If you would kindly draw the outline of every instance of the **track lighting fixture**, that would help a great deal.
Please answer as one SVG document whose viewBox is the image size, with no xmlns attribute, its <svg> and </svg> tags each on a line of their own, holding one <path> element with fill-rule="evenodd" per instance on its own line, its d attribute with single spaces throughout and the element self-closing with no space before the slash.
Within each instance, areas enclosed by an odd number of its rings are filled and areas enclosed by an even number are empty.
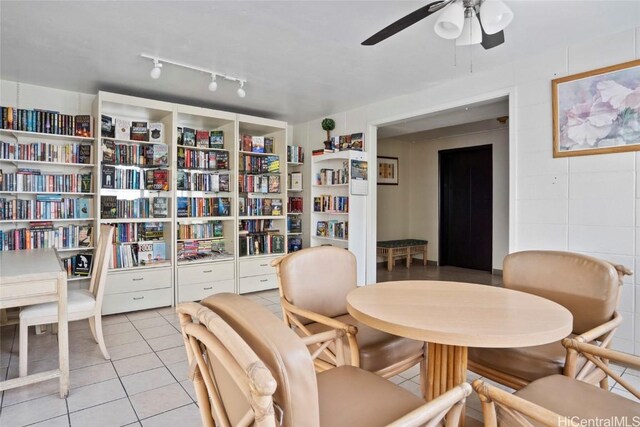
<svg viewBox="0 0 640 427">
<path fill-rule="evenodd" d="M 246 92 L 243 87 L 244 86 L 244 82 L 242 81 L 240 81 L 240 86 L 237 91 L 237 93 L 240 98 L 244 98 L 246 96 Z"/>
<path fill-rule="evenodd" d="M 149 59 L 153 61 L 154 67 L 150 73 L 150 77 L 154 79 L 159 79 L 162 71 L 163 64 L 169 64 L 180 67 L 189 69 L 210 75 L 211 80 L 208 84 L 208 90 L 212 92 L 216 91 L 218 87 L 217 78 L 219 77 L 225 80 L 231 81 L 239 83 L 240 87 L 237 89 L 237 93 L 240 98 L 244 98 L 246 94 L 244 87 L 246 80 L 199 67 L 189 65 L 175 61 L 142 53 L 141 57 Z"/>
<path fill-rule="evenodd" d="M 150 77 L 153 79 L 157 79 L 160 77 L 162 69 L 162 65 L 157 58 L 153 59 L 154 64 L 154 68 L 152 69 L 150 73 Z"/>
<path fill-rule="evenodd" d="M 217 90 L 216 74 L 212 74 L 211 77 L 211 81 L 208 86 L 209 91 L 214 92 Z"/>
</svg>

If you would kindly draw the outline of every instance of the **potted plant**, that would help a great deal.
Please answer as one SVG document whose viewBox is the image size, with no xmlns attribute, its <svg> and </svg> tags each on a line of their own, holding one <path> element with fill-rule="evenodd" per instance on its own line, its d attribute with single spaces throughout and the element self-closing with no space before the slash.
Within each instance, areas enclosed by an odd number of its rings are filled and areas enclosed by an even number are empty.
<svg viewBox="0 0 640 427">
<path fill-rule="evenodd" d="M 327 139 L 324 143 L 326 149 L 332 149 L 331 139 L 330 135 L 330 131 L 334 130 L 335 128 L 335 122 L 334 120 L 329 118 L 324 118 L 321 123 L 322 129 L 326 131 L 327 133 Z"/>
</svg>

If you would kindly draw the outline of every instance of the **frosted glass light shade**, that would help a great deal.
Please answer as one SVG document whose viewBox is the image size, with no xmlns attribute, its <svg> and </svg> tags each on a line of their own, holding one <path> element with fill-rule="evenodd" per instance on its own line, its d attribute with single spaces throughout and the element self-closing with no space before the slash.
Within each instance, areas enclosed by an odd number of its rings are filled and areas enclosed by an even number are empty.
<svg viewBox="0 0 640 427">
<path fill-rule="evenodd" d="M 480 7 L 480 15 L 482 22 L 482 26 L 487 34 L 494 34 L 506 28 L 511 22 L 513 18 L 513 13 L 507 5 L 500 0 L 485 0 Z"/>
<path fill-rule="evenodd" d="M 465 18 L 465 24 L 462 33 L 456 40 L 456 46 L 463 46 L 476 44 L 480 44 L 482 41 L 482 30 L 477 16 L 474 14 L 469 18 Z"/>
<path fill-rule="evenodd" d="M 455 1 L 443 9 L 436 22 L 434 29 L 437 35 L 445 39 L 455 39 L 459 37 L 463 30 L 464 22 L 464 10 L 462 5 L 459 1 Z"/>
</svg>

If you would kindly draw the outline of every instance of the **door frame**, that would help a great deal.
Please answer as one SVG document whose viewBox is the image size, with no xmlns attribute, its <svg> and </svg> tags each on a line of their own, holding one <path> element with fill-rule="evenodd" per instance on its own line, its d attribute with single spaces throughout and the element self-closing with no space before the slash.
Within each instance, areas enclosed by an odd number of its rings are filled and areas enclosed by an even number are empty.
<svg viewBox="0 0 640 427">
<path fill-rule="evenodd" d="M 377 119 L 367 121 L 368 159 L 374 165 L 377 157 L 377 131 L 378 127 L 394 124 L 417 117 L 464 106 L 479 102 L 494 100 L 507 97 L 509 108 L 509 161 L 508 167 L 509 183 L 509 220 L 508 253 L 512 252 L 516 246 L 517 239 L 515 223 L 516 215 L 516 182 L 515 178 L 517 174 L 517 137 L 518 119 L 516 107 L 517 99 L 517 93 L 515 85 L 508 87 L 465 98 L 460 98 L 452 101 Z M 377 187 L 375 179 L 369 179 L 369 195 L 367 203 L 367 223 L 372 225 L 366 239 L 366 283 L 376 283 L 376 268 L 377 216 Z"/>
</svg>

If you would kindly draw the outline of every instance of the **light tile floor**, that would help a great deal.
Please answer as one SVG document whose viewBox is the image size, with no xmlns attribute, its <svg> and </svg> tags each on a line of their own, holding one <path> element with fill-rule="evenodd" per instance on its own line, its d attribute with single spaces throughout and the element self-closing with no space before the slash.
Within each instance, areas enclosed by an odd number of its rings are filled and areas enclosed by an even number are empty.
<svg viewBox="0 0 640 427">
<path fill-rule="evenodd" d="M 111 360 L 105 360 L 92 338 L 87 321 L 70 322 L 70 362 L 71 391 L 68 399 L 58 399 L 58 382 L 54 380 L 2 392 L 0 404 L 0 426 L 92 426 L 197 426 L 201 424 L 192 384 L 187 376 L 186 354 L 179 331 L 179 322 L 174 308 L 166 308 L 104 317 L 104 333 Z M 32 329 L 29 339 L 29 373 L 40 372 L 57 366 L 57 337 L 51 334 L 35 335 Z M 18 341 L 17 326 L 0 327 L 0 378 L 15 378 L 18 371 Z M 419 370 L 417 366 L 391 379 L 395 383 L 419 396 Z M 282 318 L 276 290 L 247 295 Z M 473 395 L 468 400 L 467 415 L 481 420 L 480 404 L 477 396 Z M 631 382 L 640 384 L 640 372 L 620 367 L 623 377 Z M 473 278 L 488 284 L 499 284 L 499 277 L 478 277 L 476 272 L 470 272 Z M 635 398 L 616 384 L 612 384 L 612 391 L 630 398 Z M 465 271 L 451 270 L 458 280 L 465 280 Z M 443 281 L 441 272 L 423 274 Z M 407 272 L 399 268 L 393 271 L 399 276 L 406 276 Z M 479 377 L 469 371 L 467 380 L 472 381 Z M 386 280 L 397 280 L 383 269 Z M 428 270 L 436 267 L 420 267 Z"/>
</svg>

